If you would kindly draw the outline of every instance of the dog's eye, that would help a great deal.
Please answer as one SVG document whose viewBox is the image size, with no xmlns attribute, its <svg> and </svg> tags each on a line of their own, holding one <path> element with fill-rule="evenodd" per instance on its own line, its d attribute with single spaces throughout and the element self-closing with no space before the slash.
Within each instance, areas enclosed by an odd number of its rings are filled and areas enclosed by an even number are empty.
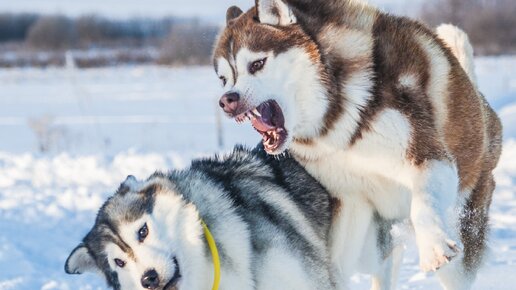
<svg viewBox="0 0 516 290">
<path fill-rule="evenodd" d="M 139 229 L 138 234 L 138 239 L 140 243 L 143 242 L 148 235 L 149 231 L 146 223 Z"/>
<path fill-rule="evenodd" d="M 125 266 L 126 262 L 120 259 L 116 258 L 115 257 L 114 261 L 117 266 L 121 268 L 123 268 Z"/>
<path fill-rule="evenodd" d="M 224 87 L 227 83 L 227 79 L 223 76 L 220 76 L 219 78 L 222 82 L 222 83 Z"/>
<path fill-rule="evenodd" d="M 263 69 L 264 66 L 266 61 L 266 58 L 264 58 L 253 62 L 250 64 L 248 69 L 250 74 L 254 74 L 262 69 Z"/>
</svg>

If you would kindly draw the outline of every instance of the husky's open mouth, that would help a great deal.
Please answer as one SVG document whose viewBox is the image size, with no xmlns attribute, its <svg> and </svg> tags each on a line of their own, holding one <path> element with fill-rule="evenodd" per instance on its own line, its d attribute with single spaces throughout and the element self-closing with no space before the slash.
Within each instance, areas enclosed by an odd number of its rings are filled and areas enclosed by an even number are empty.
<svg viewBox="0 0 516 290">
<path fill-rule="evenodd" d="M 246 120 L 250 120 L 253 126 L 262 136 L 262 142 L 266 151 L 269 153 L 274 153 L 283 146 L 287 139 L 288 134 L 284 126 L 285 121 L 283 113 L 277 102 L 273 100 L 268 100 L 258 106 L 236 116 L 235 119 L 239 124 Z"/>
</svg>

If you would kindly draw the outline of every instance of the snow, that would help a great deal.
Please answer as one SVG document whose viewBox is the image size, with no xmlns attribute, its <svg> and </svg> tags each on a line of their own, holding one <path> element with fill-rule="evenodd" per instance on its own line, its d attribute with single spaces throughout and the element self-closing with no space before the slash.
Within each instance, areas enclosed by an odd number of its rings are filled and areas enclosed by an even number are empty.
<svg viewBox="0 0 516 290">
<path fill-rule="evenodd" d="M 146 151 L 159 152 L 174 150 L 178 148 L 188 148 L 194 151 L 205 151 L 212 152 L 218 148 L 216 130 L 216 115 L 220 110 L 216 102 L 223 93 L 212 69 L 204 67 L 170 69 L 165 67 L 146 66 L 142 67 L 120 67 L 82 70 L 50 69 L 45 70 L 35 69 L 0 70 L 0 82 L 2 86 L 0 93 L 0 149 L 18 153 L 37 150 L 41 145 L 45 145 L 51 151 L 63 151 L 85 154 L 95 152 L 101 152 L 114 154 L 129 147 Z M 233 144 L 244 136 L 244 140 L 255 140 L 255 133 L 247 127 L 236 127 L 231 121 L 224 118 L 225 139 L 228 144 Z"/>
<path fill-rule="evenodd" d="M 260 139 L 248 125 L 237 125 L 223 118 L 223 146 L 219 145 L 216 132 L 217 116 L 216 100 L 222 92 L 211 67 L 175 68 L 144 66 L 80 70 L 68 69 L 24 69 L 0 70 L 0 290 L 23 289 L 106 289 L 104 281 L 94 274 L 66 275 L 63 268 L 67 256 L 93 224 L 97 209 L 128 174 L 143 178 L 155 171 L 186 167 L 191 159 L 227 150 L 238 142 L 252 146 Z M 514 290 L 516 267 L 516 57 L 478 58 L 477 67 L 481 89 L 498 112 L 504 123 L 505 140 L 503 155 L 495 174 L 498 184 L 491 209 L 490 254 L 473 289 Z M 421 273 L 418 268 L 417 254 L 413 241 L 408 241 L 398 289 L 438 289 L 435 275 Z M 368 278 L 362 275 L 354 275 L 351 289 L 369 289 Z"/>
</svg>

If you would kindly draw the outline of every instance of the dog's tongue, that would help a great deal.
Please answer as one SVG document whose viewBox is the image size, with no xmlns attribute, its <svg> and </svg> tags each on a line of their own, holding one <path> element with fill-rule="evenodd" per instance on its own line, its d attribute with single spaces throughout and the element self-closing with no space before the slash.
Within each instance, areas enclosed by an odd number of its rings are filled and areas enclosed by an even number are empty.
<svg viewBox="0 0 516 290">
<path fill-rule="evenodd" d="M 262 132 L 265 132 L 270 131 L 276 128 L 276 127 L 272 120 L 273 118 L 273 112 L 271 107 L 269 103 L 264 103 L 256 108 L 259 113 L 260 113 L 261 117 L 260 116 L 256 116 L 252 119 L 252 123 L 253 127 Z"/>
</svg>

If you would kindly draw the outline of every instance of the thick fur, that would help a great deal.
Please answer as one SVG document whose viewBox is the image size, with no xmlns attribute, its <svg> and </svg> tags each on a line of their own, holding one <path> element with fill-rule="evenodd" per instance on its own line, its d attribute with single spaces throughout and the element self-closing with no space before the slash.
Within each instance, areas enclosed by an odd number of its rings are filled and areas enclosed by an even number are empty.
<svg viewBox="0 0 516 290">
<path fill-rule="evenodd" d="M 282 107 L 288 139 L 274 154 L 279 154 L 288 147 L 294 157 L 341 202 L 339 214 L 334 221 L 331 234 L 331 256 L 338 287 L 345 288 L 350 275 L 362 266 L 362 245 L 368 244 L 368 230 L 376 225 L 375 212 L 383 219 L 411 219 L 419 250 L 420 266 L 425 271 L 437 271 L 445 289 L 469 289 L 482 260 L 486 245 L 489 207 L 494 186 L 492 172 L 500 157 L 502 139 L 500 121 L 475 86 L 470 47 L 465 35 L 451 39 L 445 35 L 440 36 L 416 21 L 383 13 L 361 1 L 345 0 L 260 0 L 255 7 L 245 13 L 234 7 L 221 34 L 214 50 L 214 65 L 227 90 L 240 94 L 243 106 L 250 109 L 269 99 L 274 100 Z M 390 289 L 396 279 L 393 269 L 396 265 L 388 260 L 366 264 L 364 269 L 374 275 L 373 289 Z M 249 64 L 260 59 L 266 59 L 266 65 L 256 75 L 248 72 Z"/>
<path fill-rule="evenodd" d="M 436 32 L 439 38 L 441 38 L 445 43 L 451 50 L 458 60 L 472 82 L 476 87 L 477 81 L 475 72 L 475 68 L 473 60 L 473 48 L 469 40 L 468 35 L 464 31 L 457 27 L 453 25 L 449 24 L 442 24 L 436 28 Z"/>
<path fill-rule="evenodd" d="M 334 285 L 331 275 L 327 243 L 331 221 L 332 205 L 329 193 L 292 158 L 270 158 L 260 147 L 252 151 L 238 148 L 228 156 L 194 161 L 188 169 L 171 172 L 167 174 L 156 173 L 143 182 L 130 177 L 123 183 L 117 193 L 102 206 L 92 229 L 68 258 L 65 268 L 67 273 L 99 272 L 113 289 L 145 289 L 139 281 L 146 271 L 154 269 L 159 273 L 160 285 L 156 289 L 162 289 L 176 272 L 181 272 L 177 286 L 167 289 L 182 290 L 200 290 L 211 289 L 213 278 L 212 258 L 200 224 L 201 219 L 206 222 L 217 244 L 221 259 L 221 290 L 235 289 L 292 290 L 333 289 Z M 137 233 L 145 223 L 148 228 L 148 235 L 143 242 L 138 241 Z M 124 268 L 116 266 L 114 258 L 126 261 Z"/>
</svg>

